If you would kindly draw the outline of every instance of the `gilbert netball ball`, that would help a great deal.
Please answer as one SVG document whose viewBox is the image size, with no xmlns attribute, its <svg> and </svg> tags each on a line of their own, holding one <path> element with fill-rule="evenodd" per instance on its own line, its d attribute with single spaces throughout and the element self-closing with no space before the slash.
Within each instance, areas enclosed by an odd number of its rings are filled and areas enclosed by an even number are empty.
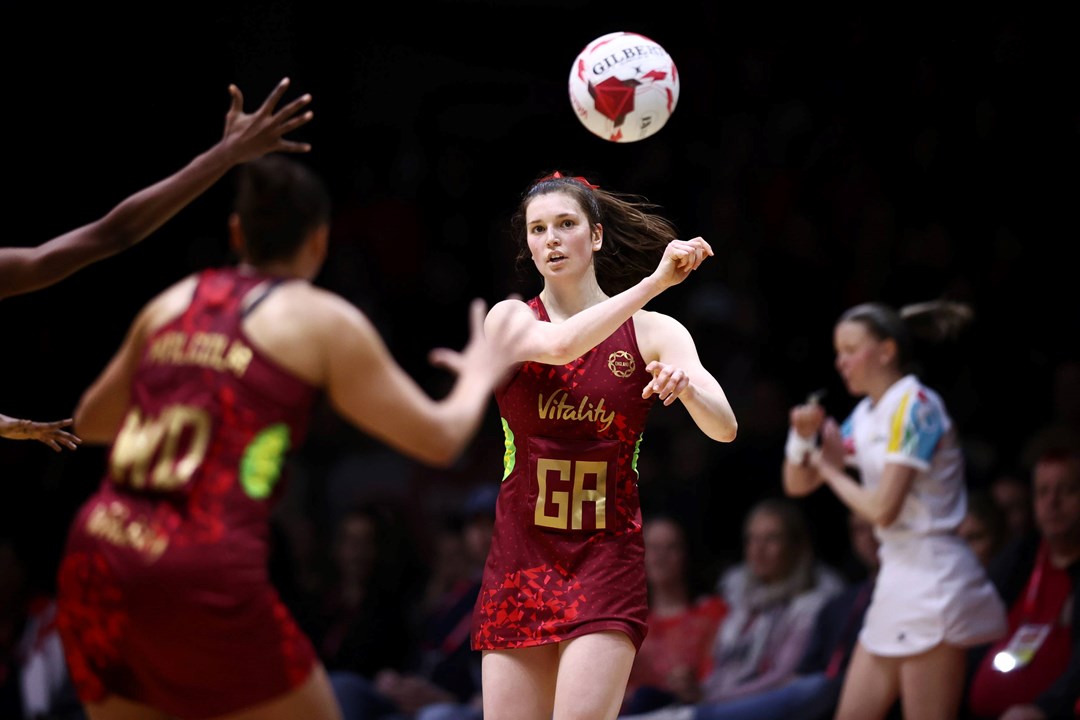
<svg viewBox="0 0 1080 720">
<path fill-rule="evenodd" d="M 619 143 L 636 142 L 655 134 L 667 123 L 677 104 L 680 89 L 679 78 L 674 61 L 659 43 L 638 33 L 628 32 L 613 32 L 597 38 L 588 44 L 575 59 L 569 77 L 569 94 L 572 107 L 580 122 L 592 133 L 608 141 Z"/>
</svg>

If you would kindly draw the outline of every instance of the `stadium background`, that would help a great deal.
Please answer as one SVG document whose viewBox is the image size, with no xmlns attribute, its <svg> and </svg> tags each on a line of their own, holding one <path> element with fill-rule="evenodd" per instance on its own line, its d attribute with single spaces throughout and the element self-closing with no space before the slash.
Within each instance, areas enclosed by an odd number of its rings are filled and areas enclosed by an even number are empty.
<svg viewBox="0 0 1080 720">
<path fill-rule="evenodd" d="M 336 203 L 331 255 L 319 281 L 368 311 L 402 364 L 435 395 L 446 389 L 446 378 L 425 362 L 428 348 L 464 342 L 468 299 L 536 290 L 535 277 L 515 273 L 507 221 L 523 188 L 544 171 L 583 174 L 603 186 L 642 194 L 663 206 L 685 236 L 704 235 L 717 252 L 702 271 L 649 306 L 676 315 L 695 332 L 704 361 L 722 381 L 740 420 L 740 436 L 731 446 L 713 447 L 691 429 L 681 407 L 655 411 L 643 448 L 642 496 L 648 508 L 674 508 L 693 524 L 696 537 L 719 563 L 737 556 L 741 519 L 752 500 L 777 492 L 787 407 L 822 386 L 831 412 L 842 416 L 852 407 L 832 367 L 831 327 L 840 310 L 870 298 L 898 304 L 948 296 L 973 303 L 978 320 L 962 340 L 930 356 L 926 377 L 945 394 L 968 448 L 972 487 L 1019 462 L 1032 435 L 1054 419 L 1054 368 L 1080 357 L 1075 263 L 1078 131 L 1076 52 L 1060 18 L 980 10 L 963 19 L 905 10 L 747 7 L 714 2 L 447 1 L 365 5 L 313 2 L 145 4 L 141 6 L 18 4 L 5 9 L 6 245 L 33 245 L 100 216 L 126 195 L 172 172 L 219 138 L 231 81 L 244 90 L 248 111 L 286 74 L 294 80 L 288 97 L 312 92 L 315 120 L 296 135 L 315 144 L 305 159 L 328 181 Z M 227 260 L 224 224 L 233 188 L 226 179 L 143 244 L 50 288 L 0 303 L 5 350 L 0 354 L 0 412 L 43 420 L 65 417 L 117 347 L 137 309 L 165 285 L 204 265 Z M 589 40 L 612 30 L 638 31 L 665 45 L 680 69 L 682 89 L 675 115 L 660 133 L 638 144 L 614 145 L 588 134 L 571 112 L 565 89 L 571 61 Z M 475 483 L 497 481 L 501 436 L 494 413 L 461 465 L 441 475 L 407 466 L 324 412 L 299 460 L 307 506 L 319 512 L 342 498 L 328 476 L 437 512 Z M 18 537 L 47 584 L 71 513 L 96 484 L 105 456 L 93 447 L 56 455 L 40 444 L 0 441 L 0 528 Z M 805 500 L 820 550 L 830 560 L 843 554 L 843 509 L 823 491 Z"/>
</svg>

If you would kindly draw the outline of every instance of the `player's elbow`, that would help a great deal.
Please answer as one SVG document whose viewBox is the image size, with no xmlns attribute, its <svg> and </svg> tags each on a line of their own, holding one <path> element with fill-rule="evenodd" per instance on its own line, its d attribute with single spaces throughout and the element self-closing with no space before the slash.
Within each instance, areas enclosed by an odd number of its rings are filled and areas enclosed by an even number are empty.
<svg viewBox="0 0 1080 720">
<path fill-rule="evenodd" d="M 872 522 L 879 527 L 886 528 L 892 525 L 898 518 L 900 514 L 900 506 L 893 507 L 880 507 L 873 515 Z"/>
</svg>

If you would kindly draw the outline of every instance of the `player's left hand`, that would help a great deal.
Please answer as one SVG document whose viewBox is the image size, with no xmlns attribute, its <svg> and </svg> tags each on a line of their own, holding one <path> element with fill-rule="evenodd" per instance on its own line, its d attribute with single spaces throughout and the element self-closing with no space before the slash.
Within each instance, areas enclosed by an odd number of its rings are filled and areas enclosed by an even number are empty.
<svg viewBox="0 0 1080 720">
<path fill-rule="evenodd" d="M 60 452 L 65 448 L 69 450 L 75 450 L 82 441 L 79 437 L 62 429 L 73 425 L 73 419 L 69 418 L 60 421 L 44 422 L 39 422 L 28 420 L 18 420 L 2 434 L 10 439 L 27 439 L 36 440 L 47 445 L 55 451 Z"/>
<path fill-rule="evenodd" d="M 690 380 L 686 373 L 680 368 L 654 360 L 647 365 L 646 371 L 652 374 L 653 378 L 643 389 L 642 398 L 646 399 L 655 394 L 662 400 L 665 406 L 671 405 L 690 384 Z"/>
</svg>

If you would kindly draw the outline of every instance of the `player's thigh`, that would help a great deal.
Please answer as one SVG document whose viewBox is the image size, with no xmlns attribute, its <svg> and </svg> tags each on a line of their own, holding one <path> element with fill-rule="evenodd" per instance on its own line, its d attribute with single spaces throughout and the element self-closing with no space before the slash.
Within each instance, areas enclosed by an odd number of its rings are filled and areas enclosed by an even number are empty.
<svg viewBox="0 0 1080 720">
<path fill-rule="evenodd" d="M 506 650 L 485 650 L 482 659 L 482 691 L 484 720 L 551 720 L 559 660 L 558 645 L 552 644 Z"/>
<path fill-rule="evenodd" d="M 295 689 L 275 699 L 252 708 L 213 719 L 217 720 L 296 720 L 301 717 L 307 720 L 342 720 L 342 716 L 326 672 L 322 664 L 317 664 L 307 680 Z"/>
<path fill-rule="evenodd" d="M 604 631 L 581 636 L 561 643 L 561 647 L 554 710 L 554 720 L 597 720 L 616 717 L 623 701 L 627 682 L 636 652 L 634 645 L 626 634 L 618 631 Z"/>
<path fill-rule="evenodd" d="M 89 720 L 171 720 L 171 716 L 143 704 L 116 696 L 111 696 L 100 702 L 84 704 L 83 708 Z"/>
<path fill-rule="evenodd" d="M 873 655 L 858 642 L 846 672 L 835 720 L 876 720 L 886 717 L 899 695 L 900 689 L 900 659 Z"/>
<path fill-rule="evenodd" d="M 965 680 L 966 652 L 961 648 L 943 643 L 924 653 L 904 660 L 900 670 L 900 681 L 903 711 L 906 720 L 951 720 L 957 717 L 962 700 Z"/>
</svg>

